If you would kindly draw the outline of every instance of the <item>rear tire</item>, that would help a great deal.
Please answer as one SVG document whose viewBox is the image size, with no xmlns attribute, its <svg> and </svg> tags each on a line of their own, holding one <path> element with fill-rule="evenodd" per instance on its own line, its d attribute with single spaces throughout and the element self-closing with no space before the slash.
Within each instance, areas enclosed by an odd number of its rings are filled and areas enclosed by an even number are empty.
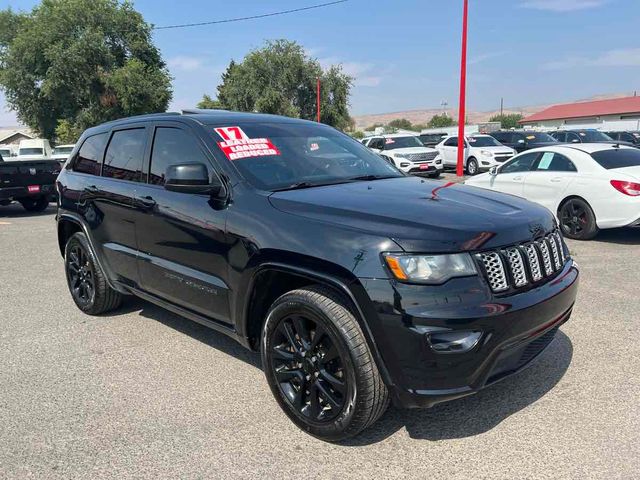
<svg viewBox="0 0 640 480">
<path fill-rule="evenodd" d="M 65 248 L 65 270 L 69 290 L 74 301 L 80 310 L 90 315 L 98 315 L 115 309 L 122 303 L 122 295 L 109 286 L 104 275 L 95 258 L 84 233 L 78 232 L 70 237 Z"/>
<path fill-rule="evenodd" d="M 356 435 L 376 421 L 385 411 L 389 403 L 388 391 L 383 382 L 363 333 L 345 298 L 330 289 L 320 286 L 314 286 L 288 292 L 276 300 L 268 312 L 261 339 L 261 353 L 265 374 L 273 395 L 287 416 L 302 430 L 322 440 L 333 442 L 342 440 Z"/>
<path fill-rule="evenodd" d="M 466 168 L 467 172 L 468 175 L 473 176 L 477 174 L 479 170 L 479 166 L 477 160 L 473 157 L 472 157 L 468 159 Z"/>
<path fill-rule="evenodd" d="M 24 209 L 30 212 L 40 212 L 45 211 L 49 204 L 49 201 L 47 197 L 43 196 L 42 197 L 22 199 L 20 202 Z"/>
<path fill-rule="evenodd" d="M 581 198 L 571 198 L 562 203 L 558 210 L 558 216 L 562 232 L 568 238 L 579 240 L 589 240 L 594 238 L 599 232 L 595 215 L 589 204 Z"/>
</svg>

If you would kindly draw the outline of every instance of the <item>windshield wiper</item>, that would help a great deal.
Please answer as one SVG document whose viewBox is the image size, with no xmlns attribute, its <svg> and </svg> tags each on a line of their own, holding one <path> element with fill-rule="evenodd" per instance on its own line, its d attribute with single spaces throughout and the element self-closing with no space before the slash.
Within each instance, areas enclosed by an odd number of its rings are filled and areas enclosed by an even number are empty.
<svg viewBox="0 0 640 480">
<path fill-rule="evenodd" d="M 331 182 L 319 183 L 313 183 L 304 181 L 300 182 L 294 183 L 286 187 L 271 190 L 272 192 L 276 192 L 294 190 L 325 186 L 334 185 L 345 183 L 348 183 L 352 180 L 350 179 L 344 180 Z"/>
<path fill-rule="evenodd" d="M 360 176 L 352 177 L 349 178 L 350 181 L 370 181 L 383 179 L 392 178 L 398 178 L 397 176 L 393 175 L 374 175 L 370 174 L 368 175 L 364 175 Z"/>
</svg>

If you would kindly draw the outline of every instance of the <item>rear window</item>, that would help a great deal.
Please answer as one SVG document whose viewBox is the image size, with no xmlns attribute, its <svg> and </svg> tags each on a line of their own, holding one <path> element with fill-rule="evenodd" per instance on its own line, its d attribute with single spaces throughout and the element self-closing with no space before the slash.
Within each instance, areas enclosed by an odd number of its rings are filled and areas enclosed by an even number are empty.
<svg viewBox="0 0 640 480">
<path fill-rule="evenodd" d="M 591 155 L 597 163 L 606 169 L 613 169 L 629 167 L 640 166 L 640 150 L 633 148 L 612 148 L 591 153 Z"/>
<path fill-rule="evenodd" d="M 20 148 L 19 151 L 19 155 L 43 155 L 45 151 L 41 148 Z"/>
</svg>

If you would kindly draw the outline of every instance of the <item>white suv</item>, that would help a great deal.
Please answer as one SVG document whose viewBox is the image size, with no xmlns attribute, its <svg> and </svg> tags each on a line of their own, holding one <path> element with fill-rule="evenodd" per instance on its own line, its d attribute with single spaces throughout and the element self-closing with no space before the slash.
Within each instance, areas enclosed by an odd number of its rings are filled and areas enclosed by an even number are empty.
<svg viewBox="0 0 640 480">
<path fill-rule="evenodd" d="M 391 134 L 370 137 L 363 140 L 363 144 L 380 155 L 399 169 L 406 173 L 417 175 L 425 175 L 433 178 L 437 178 L 443 170 L 443 163 L 441 159 L 437 159 L 438 155 L 438 151 L 433 148 L 424 147 L 418 136 L 402 134 Z"/>
<path fill-rule="evenodd" d="M 489 170 L 491 167 L 501 165 L 506 161 L 512 158 L 516 153 L 512 148 L 503 145 L 496 140 L 492 136 L 479 134 L 466 137 L 465 146 L 465 162 L 464 167 L 469 175 L 474 175 L 481 171 Z M 439 157 L 443 162 L 444 166 L 451 167 L 455 167 L 457 164 L 458 136 L 450 136 L 445 139 L 435 147 L 439 153 Z"/>
</svg>

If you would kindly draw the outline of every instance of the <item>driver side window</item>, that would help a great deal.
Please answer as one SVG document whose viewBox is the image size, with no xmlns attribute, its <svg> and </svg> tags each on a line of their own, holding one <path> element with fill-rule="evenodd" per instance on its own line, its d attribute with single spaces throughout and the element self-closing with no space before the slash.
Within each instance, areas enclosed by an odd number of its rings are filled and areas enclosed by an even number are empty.
<svg viewBox="0 0 640 480">
<path fill-rule="evenodd" d="M 536 152 L 534 153 L 527 153 L 517 157 L 512 160 L 506 164 L 500 169 L 500 173 L 504 174 L 509 173 L 514 173 L 530 171 L 532 166 L 537 159 L 540 153 Z"/>
</svg>

